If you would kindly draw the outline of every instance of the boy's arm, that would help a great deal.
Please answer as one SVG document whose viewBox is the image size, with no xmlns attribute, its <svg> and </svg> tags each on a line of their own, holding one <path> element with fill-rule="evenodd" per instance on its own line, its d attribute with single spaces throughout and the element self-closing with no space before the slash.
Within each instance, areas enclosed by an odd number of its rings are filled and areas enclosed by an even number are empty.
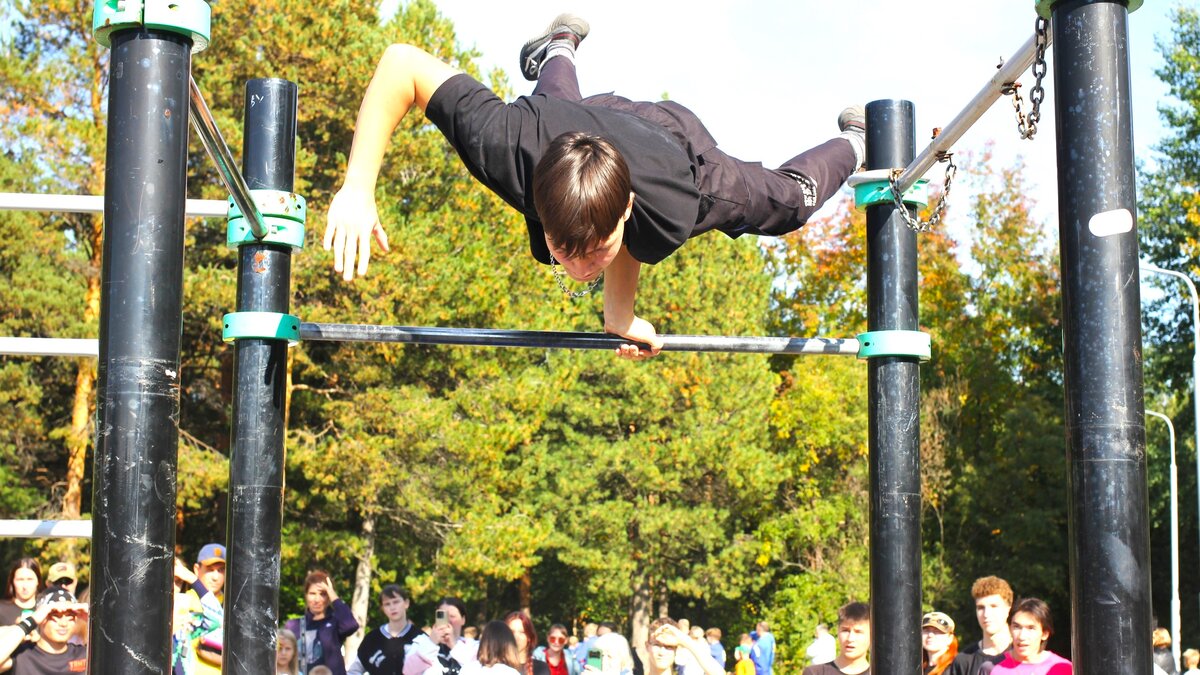
<svg viewBox="0 0 1200 675">
<path fill-rule="evenodd" d="M 425 51 L 411 45 L 393 44 L 385 50 L 364 96 L 359 112 L 345 179 L 342 187 L 331 203 L 323 242 L 325 249 L 334 251 L 334 269 L 348 281 L 355 277 L 357 257 L 357 275 L 365 275 L 368 266 L 372 234 L 384 251 L 388 250 L 387 237 L 379 221 L 374 197 L 376 181 L 388 143 L 396 127 L 414 105 L 424 110 L 432 96 L 443 83 L 459 71 Z"/>
<path fill-rule="evenodd" d="M 606 332 L 613 333 L 631 340 L 651 345 L 649 352 L 631 344 L 621 345 L 618 349 L 618 354 L 623 357 L 633 359 L 647 358 L 658 354 L 663 344 L 650 323 L 633 314 L 641 263 L 630 255 L 627 248 L 623 245 L 605 271 L 604 290 L 604 328 Z"/>
</svg>

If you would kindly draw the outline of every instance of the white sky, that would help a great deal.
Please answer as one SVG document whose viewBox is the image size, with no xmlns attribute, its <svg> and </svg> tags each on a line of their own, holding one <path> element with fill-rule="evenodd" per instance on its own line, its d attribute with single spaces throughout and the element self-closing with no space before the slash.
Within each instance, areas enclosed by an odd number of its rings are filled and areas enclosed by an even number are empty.
<svg viewBox="0 0 1200 675">
<path fill-rule="evenodd" d="M 1034 0 L 639 0 L 524 0 L 520 2 L 483 2 L 479 0 L 437 0 L 440 11 L 454 22 L 460 42 L 481 52 L 484 72 L 496 66 L 506 70 L 518 96 L 533 90 L 516 69 L 519 47 L 562 11 L 572 11 L 589 20 L 593 30 L 578 52 L 578 71 L 583 95 L 613 90 L 632 99 L 658 100 L 664 93 L 695 111 L 727 153 L 772 166 L 836 134 L 836 115 L 846 104 L 899 97 L 915 103 L 918 152 L 927 144 L 931 128 L 945 126 L 988 81 L 1001 59 L 1009 59 L 1034 32 Z M 1009 166 L 1024 156 L 1039 216 L 1053 230 L 1056 210 L 1052 49 L 1039 135 L 1033 142 L 1019 140 L 1010 99 L 1002 99 L 955 146 L 958 153 L 980 152 L 992 141 L 999 166 Z M 1154 39 L 1169 37 L 1169 11 L 1181 3 L 1168 0 L 1148 0 L 1129 19 L 1135 143 L 1139 160 L 1151 159 L 1150 147 L 1163 135 L 1156 108 L 1167 90 L 1153 73 L 1162 63 Z M 967 212 L 971 185 L 961 179 L 951 196 L 951 227 Z M 1033 78 L 1026 72 L 1022 89 L 1027 97 Z M 943 176 L 939 165 L 928 176 L 936 182 Z M 385 11 L 396 6 L 397 0 L 384 0 Z"/>
</svg>

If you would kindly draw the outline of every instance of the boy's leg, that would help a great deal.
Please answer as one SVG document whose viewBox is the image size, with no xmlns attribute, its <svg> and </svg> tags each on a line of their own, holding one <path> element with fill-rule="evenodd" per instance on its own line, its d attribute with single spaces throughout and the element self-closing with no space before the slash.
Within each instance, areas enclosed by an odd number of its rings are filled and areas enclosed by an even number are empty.
<svg viewBox="0 0 1200 675">
<path fill-rule="evenodd" d="M 578 83 L 574 61 L 571 59 L 559 56 L 548 60 L 542 64 L 538 81 L 532 93 L 536 95 L 541 93 L 554 98 L 577 102 L 582 99 Z"/>
</svg>

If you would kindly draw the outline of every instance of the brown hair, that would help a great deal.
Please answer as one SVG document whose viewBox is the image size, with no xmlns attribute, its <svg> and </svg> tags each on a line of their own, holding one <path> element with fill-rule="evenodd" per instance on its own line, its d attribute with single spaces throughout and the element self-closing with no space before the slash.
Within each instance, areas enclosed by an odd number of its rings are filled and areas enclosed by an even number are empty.
<svg viewBox="0 0 1200 675">
<path fill-rule="evenodd" d="M 655 634 L 658 629 L 665 625 L 670 625 L 679 628 L 678 623 L 668 617 L 660 617 L 651 623 L 648 629 L 647 647 L 658 644 L 654 637 Z"/>
<path fill-rule="evenodd" d="M 1032 615 L 1037 621 L 1048 638 L 1042 641 L 1041 649 L 1045 649 L 1046 642 L 1053 634 L 1053 620 L 1048 604 L 1037 598 L 1024 598 L 1012 607 L 1009 616 L 1010 625 L 1017 613 L 1026 613 Z"/>
<path fill-rule="evenodd" d="M 1004 580 L 995 576 L 987 576 L 976 579 L 971 589 L 972 598 L 977 599 L 991 595 L 998 595 L 1008 603 L 1011 608 L 1014 601 L 1014 594 L 1010 585 Z"/>
<path fill-rule="evenodd" d="M 331 579 L 327 571 L 320 569 L 314 569 L 307 574 L 304 583 L 304 589 L 306 593 L 313 585 L 322 583 Z"/>
<path fill-rule="evenodd" d="M 869 604 L 861 602 L 851 602 L 842 606 L 838 611 L 838 622 L 839 626 L 844 623 L 858 623 L 871 621 L 871 614 Z"/>
<path fill-rule="evenodd" d="M 629 169 L 619 150 L 604 138 L 581 132 L 569 132 L 556 137 L 550 144 L 534 169 L 533 178 L 533 195 L 536 212 L 550 241 L 570 258 L 586 254 L 596 244 L 611 236 L 628 205 L 632 187 Z"/>
<path fill-rule="evenodd" d="M 497 621 L 491 621 L 484 626 L 479 645 L 477 657 L 481 665 L 488 666 L 500 663 L 507 665 L 514 669 L 520 669 L 519 657 L 516 640 L 512 631 L 505 622 Z"/>
</svg>

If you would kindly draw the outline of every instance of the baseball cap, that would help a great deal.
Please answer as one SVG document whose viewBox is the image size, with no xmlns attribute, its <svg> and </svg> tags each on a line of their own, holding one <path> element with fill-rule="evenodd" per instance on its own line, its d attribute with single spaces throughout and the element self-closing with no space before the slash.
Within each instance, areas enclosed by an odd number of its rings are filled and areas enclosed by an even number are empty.
<svg viewBox="0 0 1200 675">
<path fill-rule="evenodd" d="M 197 557 L 197 564 L 208 565 L 217 562 L 226 562 L 226 548 L 222 545 L 215 543 L 209 543 L 202 548 Z"/>
<path fill-rule="evenodd" d="M 65 589 L 56 587 L 44 593 L 37 601 L 37 607 L 40 607 L 59 602 L 64 602 L 72 604 L 76 603 L 75 597 Z"/>
<path fill-rule="evenodd" d="M 949 616 L 941 612 L 934 611 L 923 615 L 921 627 L 932 627 L 939 630 L 944 633 L 953 634 L 955 629 L 955 623 Z"/>
<path fill-rule="evenodd" d="M 71 562 L 60 561 L 53 564 L 49 569 L 46 577 L 51 583 L 62 579 L 68 579 L 73 582 L 78 580 L 76 568 Z"/>
</svg>

